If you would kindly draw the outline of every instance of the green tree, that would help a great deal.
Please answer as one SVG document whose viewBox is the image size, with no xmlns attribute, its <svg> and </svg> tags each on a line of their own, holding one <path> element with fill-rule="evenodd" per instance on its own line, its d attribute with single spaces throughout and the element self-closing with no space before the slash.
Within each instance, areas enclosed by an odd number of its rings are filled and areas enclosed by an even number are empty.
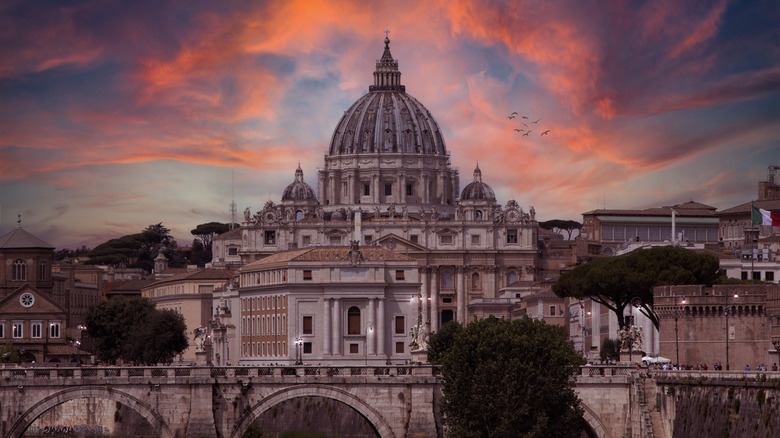
<svg viewBox="0 0 780 438">
<path fill-rule="evenodd" d="M 653 288 L 657 286 L 670 285 L 701 284 L 710 286 L 719 279 L 719 260 L 714 256 L 672 246 L 665 246 L 635 251 L 625 255 L 597 259 L 576 267 L 572 271 L 564 273 L 552 287 L 555 294 L 561 297 L 588 298 L 608 308 L 617 315 L 618 323 L 622 329 L 625 325 L 623 316 L 626 308 L 632 304 L 638 306 L 640 312 L 649 318 L 658 329 L 659 320 L 653 309 Z"/>
<path fill-rule="evenodd" d="M 441 361 L 446 352 L 449 351 L 454 344 L 456 335 L 464 328 L 461 324 L 453 320 L 443 325 L 439 331 L 429 336 L 428 345 L 428 361 L 434 364 L 440 364 Z"/>
<path fill-rule="evenodd" d="M 150 225 L 139 233 L 128 235 L 113 239 L 99 245 L 86 255 L 91 259 L 86 263 L 108 265 L 118 267 L 127 267 L 142 268 L 150 272 L 154 265 L 154 259 L 160 251 L 170 260 L 184 260 L 176 254 L 178 247 L 177 243 L 170 234 L 170 229 L 159 223 Z"/>
<path fill-rule="evenodd" d="M 473 322 L 462 328 L 455 327 L 431 335 L 430 344 L 437 346 L 449 344 L 449 340 L 441 342 L 438 337 L 452 337 L 452 345 L 446 351 L 436 354 L 437 362 L 441 364 L 441 372 L 443 397 L 441 406 L 448 437 L 497 437 L 504 436 L 531 437 L 565 437 L 578 436 L 582 423 L 582 409 L 574 389 L 574 375 L 585 361 L 575 350 L 567 338 L 563 328 L 526 317 L 513 321 L 491 317 Z"/>
<path fill-rule="evenodd" d="M 620 346 L 621 344 L 619 339 L 613 339 L 607 338 L 602 341 L 601 347 L 599 352 L 601 361 L 603 362 L 616 361 L 620 361 Z"/>
<path fill-rule="evenodd" d="M 154 304 L 145 298 L 126 299 L 119 297 L 91 306 L 86 316 L 87 330 L 92 339 L 96 354 L 100 360 L 113 364 L 119 359 L 138 364 L 170 363 L 176 355 L 187 349 L 188 342 L 184 317 L 170 310 L 155 309 Z"/>
<path fill-rule="evenodd" d="M 225 233 L 230 229 L 230 224 L 215 222 L 206 223 L 197 225 L 195 229 L 191 230 L 191 234 L 197 237 L 202 243 L 206 250 L 211 251 L 212 247 L 213 236 Z"/>
<path fill-rule="evenodd" d="M 541 228 L 546 229 L 552 231 L 556 233 L 562 234 L 562 231 L 567 231 L 568 235 L 567 239 L 571 240 L 573 232 L 582 228 L 582 223 L 573 220 L 569 220 L 553 219 L 554 220 L 544 221 L 538 223 Z"/>
</svg>

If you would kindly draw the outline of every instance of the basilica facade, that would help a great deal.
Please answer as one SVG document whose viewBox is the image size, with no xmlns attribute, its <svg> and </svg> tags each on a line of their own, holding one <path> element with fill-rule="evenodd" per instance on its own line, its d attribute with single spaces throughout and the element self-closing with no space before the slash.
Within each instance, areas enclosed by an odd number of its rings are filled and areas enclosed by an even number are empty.
<svg viewBox="0 0 780 438">
<path fill-rule="evenodd" d="M 333 132 L 323 166 L 316 176 L 317 190 L 307 183 L 300 165 L 295 171 L 293 180 L 281 195 L 280 202 L 268 201 L 258 210 L 246 209 L 240 229 L 215 237 L 213 245 L 213 266 L 246 267 L 279 252 L 310 247 L 379 246 L 417 261 L 417 321 L 410 317 L 409 325 L 436 331 L 446 322 L 453 320 L 465 323 L 475 318 L 490 315 L 509 317 L 519 307 L 522 297 L 535 291 L 545 275 L 541 268 L 540 233 L 533 206 L 526 210 L 513 199 L 501 205 L 476 164 L 471 180 L 461 190 L 459 172 L 451 166 L 450 154 L 439 126 L 430 112 L 423 104 L 406 92 L 397 61 L 390 55 L 390 40 L 385 38 L 383 53 L 376 66 L 368 92 L 347 109 Z M 240 291 L 255 291 L 254 286 L 240 284 Z M 350 315 L 332 316 L 347 321 Z M 297 328 L 290 326 L 290 331 L 297 334 Z"/>
</svg>

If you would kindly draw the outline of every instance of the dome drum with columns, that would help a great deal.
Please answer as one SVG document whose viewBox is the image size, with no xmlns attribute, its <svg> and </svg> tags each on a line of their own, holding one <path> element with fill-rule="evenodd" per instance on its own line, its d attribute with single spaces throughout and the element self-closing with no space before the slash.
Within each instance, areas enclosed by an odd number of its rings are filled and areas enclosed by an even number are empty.
<svg viewBox="0 0 780 438">
<path fill-rule="evenodd" d="M 405 92 L 397 62 L 390 54 L 389 39 L 385 39 L 384 53 L 375 65 L 374 84 L 345 113 L 335 128 L 323 168 L 318 171 L 317 192 L 304 182 L 303 171 L 299 164 L 293 181 L 284 191 L 280 205 L 269 201 L 253 215 L 248 208 L 240 232 L 214 237 L 213 264 L 246 265 L 284 250 L 314 246 L 345 246 L 356 240 L 361 246 L 378 245 L 413 258 L 419 264 L 419 322 L 434 332 L 450 319 L 465 323 L 475 316 L 490 314 L 509 317 L 519 307 L 520 297 L 539 289 L 537 284 L 545 275 L 541 268 L 538 224 L 532 206 L 527 214 L 513 199 L 502 207 L 490 186 L 483 181 L 482 169 L 475 167 L 473 181 L 460 190 L 458 171 L 452 168 L 441 130 L 431 114 L 421 103 Z M 355 226 L 358 213 L 361 219 L 360 227 Z"/>
</svg>

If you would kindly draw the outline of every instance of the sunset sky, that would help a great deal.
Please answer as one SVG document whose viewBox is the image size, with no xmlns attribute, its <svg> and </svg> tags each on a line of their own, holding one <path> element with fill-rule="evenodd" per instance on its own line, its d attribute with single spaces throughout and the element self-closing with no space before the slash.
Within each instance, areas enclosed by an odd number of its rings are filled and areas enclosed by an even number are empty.
<svg viewBox="0 0 780 438">
<path fill-rule="evenodd" d="M 180 245 L 192 242 L 191 229 L 203 222 L 230 220 L 228 208 L 233 196 L 241 213 L 247 206 L 256 212 L 268 199 L 279 203 L 283 188 L 293 180 L 298 161 L 313 188 L 333 130 L 344 111 L 367 90 L 388 28 L 392 55 L 398 60 L 406 91 L 427 106 L 440 126 L 463 186 L 471 181 L 476 161 L 502 204 L 513 198 L 526 208 L 534 206 L 538 219 L 582 219 L 581 213 L 597 208 L 645 208 L 696 200 L 723 210 L 756 198 L 758 181 L 766 181 L 768 164 L 780 165 L 780 1 L 761 1 L 409 1 L 48 1 L 6 0 L 0 3 L 0 236 L 14 229 L 19 213 L 24 228 L 58 248 L 90 247 L 160 222 L 172 229 Z M 539 122 L 527 138 L 513 132 L 522 125 L 506 116 L 515 111 Z"/>
</svg>

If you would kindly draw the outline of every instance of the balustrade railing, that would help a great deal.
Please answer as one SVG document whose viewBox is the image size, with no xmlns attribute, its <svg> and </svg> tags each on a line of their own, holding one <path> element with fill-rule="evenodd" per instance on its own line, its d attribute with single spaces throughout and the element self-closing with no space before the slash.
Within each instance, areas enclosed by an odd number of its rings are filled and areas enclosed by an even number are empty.
<svg viewBox="0 0 780 438">
<path fill-rule="evenodd" d="M 438 368 L 430 365 L 350 366 L 314 366 L 310 365 L 294 366 L 290 365 L 280 366 L 245 366 L 223 367 L 195 366 L 160 366 L 154 367 L 138 366 L 97 366 L 55 367 L 36 365 L 29 366 L 16 365 L 0 367 L 0 380 L 8 381 L 12 379 L 38 380 L 123 379 L 133 381 L 138 378 L 157 380 L 171 378 L 200 376 L 219 379 L 239 377 L 278 378 L 301 377 L 370 376 L 374 377 L 385 376 L 435 376 L 440 374 Z"/>
</svg>

